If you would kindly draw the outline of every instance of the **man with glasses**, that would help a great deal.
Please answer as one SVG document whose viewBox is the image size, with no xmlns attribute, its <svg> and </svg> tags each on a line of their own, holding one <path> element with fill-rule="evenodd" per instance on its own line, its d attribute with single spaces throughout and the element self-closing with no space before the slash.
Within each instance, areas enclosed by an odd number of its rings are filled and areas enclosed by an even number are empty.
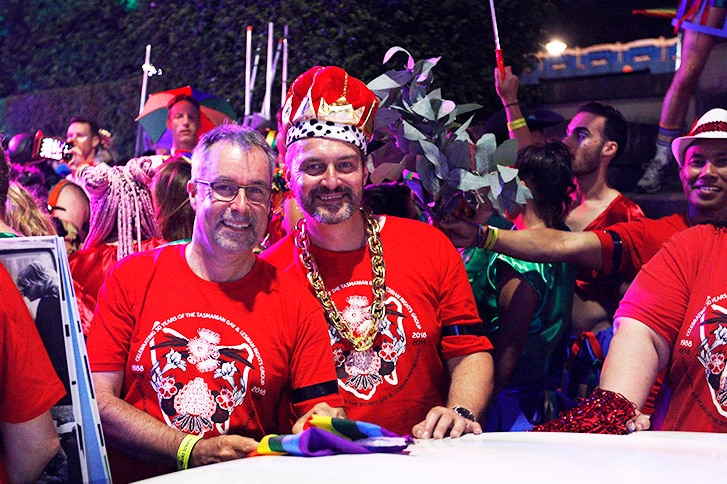
<svg viewBox="0 0 727 484">
<path fill-rule="evenodd" d="M 89 354 L 102 422 L 109 450 L 111 472 L 115 481 L 128 482 L 167 472 L 178 469 L 245 457 L 265 434 L 280 433 L 279 408 L 291 406 L 298 420 L 292 431 L 300 431 L 307 416 L 313 413 L 343 417 L 324 319 L 316 300 L 298 283 L 258 258 L 252 251 L 264 235 L 270 207 L 271 185 L 275 156 L 260 133 L 229 123 L 205 134 L 192 154 L 192 176 L 187 188 L 195 215 L 192 242 L 128 256 L 109 273 L 101 290 L 88 342 Z"/>
</svg>

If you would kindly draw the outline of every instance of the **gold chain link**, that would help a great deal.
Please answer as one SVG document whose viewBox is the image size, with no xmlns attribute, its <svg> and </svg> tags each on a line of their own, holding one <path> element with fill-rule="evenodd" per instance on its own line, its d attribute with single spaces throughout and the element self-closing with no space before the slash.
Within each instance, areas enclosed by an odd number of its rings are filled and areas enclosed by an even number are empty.
<svg viewBox="0 0 727 484">
<path fill-rule="evenodd" d="M 365 333 L 357 336 L 341 316 L 339 311 L 324 283 L 310 249 L 310 242 L 307 231 L 307 222 L 303 217 L 296 226 L 295 244 L 301 250 L 300 259 L 307 272 L 307 278 L 322 306 L 328 320 L 333 326 L 341 337 L 351 342 L 355 351 L 362 352 L 372 347 L 377 334 L 383 327 L 385 315 L 385 308 L 384 301 L 386 293 L 385 274 L 385 266 L 381 241 L 379 236 L 380 228 L 377 220 L 372 217 L 365 209 L 361 209 L 367 234 L 367 241 L 371 255 L 372 275 L 373 301 L 370 308 L 371 324 Z"/>
</svg>

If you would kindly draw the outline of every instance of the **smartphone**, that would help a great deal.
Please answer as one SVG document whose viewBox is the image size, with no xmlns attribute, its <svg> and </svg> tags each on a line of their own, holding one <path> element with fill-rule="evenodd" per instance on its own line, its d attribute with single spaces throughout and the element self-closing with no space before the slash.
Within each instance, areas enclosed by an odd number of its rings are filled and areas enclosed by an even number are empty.
<svg viewBox="0 0 727 484">
<path fill-rule="evenodd" d="M 53 137 L 48 137 L 43 135 L 42 131 L 39 130 L 36 134 L 33 149 L 33 159 L 48 159 L 60 161 L 63 160 L 70 160 L 72 156 L 70 152 L 73 146 L 62 139 Z"/>
</svg>

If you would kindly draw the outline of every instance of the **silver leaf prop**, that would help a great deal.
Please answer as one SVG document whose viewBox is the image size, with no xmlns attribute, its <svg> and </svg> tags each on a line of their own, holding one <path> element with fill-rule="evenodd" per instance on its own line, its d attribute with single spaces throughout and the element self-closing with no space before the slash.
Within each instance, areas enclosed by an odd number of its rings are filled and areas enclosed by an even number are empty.
<svg viewBox="0 0 727 484">
<path fill-rule="evenodd" d="M 473 103 L 456 105 L 453 101 L 444 98 L 440 89 L 431 89 L 434 68 L 439 61 L 437 57 L 415 62 L 408 50 L 396 46 L 389 49 L 384 58 L 384 65 L 400 52 L 407 56 L 403 69 L 388 71 L 367 84 L 381 100 L 375 123 L 375 140 L 385 147 L 379 154 L 373 153 L 374 162 L 368 165 L 374 183 L 403 178 L 414 194 L 418 204 L 432 220 L 438 220 L 450 213 L 463 201 L 481 200 L 486 195 L 500 213 L 512 210 L 532 196 L 529 190 L 519 181 L 514 165 L 517 157 L 517 140 L 508 140 L 498 148 L 494 135 L 489 132 L 474 142 L 469 131 L 472 115 L 463 123 L 457 123 L 458 117 L 476 110 L 482 106 Z M 390 151 L 398 148 L 401 153 L 398 164 Z"/>
</svg>

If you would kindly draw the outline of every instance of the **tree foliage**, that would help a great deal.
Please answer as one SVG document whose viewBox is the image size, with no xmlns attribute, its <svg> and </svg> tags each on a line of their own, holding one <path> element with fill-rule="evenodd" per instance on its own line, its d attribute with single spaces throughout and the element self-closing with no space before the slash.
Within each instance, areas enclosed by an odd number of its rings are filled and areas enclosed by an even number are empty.
<svg viewBox="0 0 727 484">
<path fill-rule="evenodd" d="M 10 103 L 21 103 L 25 96 L 47 90 L 71 89 L 62 93 L 76 97 L 82 96 L 76 87 L 120 82 L 127 98 L 134 84 L 140 93 L 141 71 L 146 44 L 152 44 L 152 63 L 164 73 L 149 79 L 148 93 L 188 84 L 229 99 L 239 115 L 243 115 L 246 27 L 253 26 L 253 48 L 260 42 L 263 47 L 254 92 L 253 111 L 259 111 L 264 91 L 267 22 L 274 21 L 276 39 L 282 35 L 282 25 L 289 25 L 288 82 L 312 65 L 339 65 L 366 83 L 386 70 L 381 61 L 388 48 L 396 44 L 407 49 L 416 58 L 442 56 L 434 82 L 447 97 L 459 103 L 475 102 L 485 106 L 475 119 L 481 121 L 500 106 L 493 85 L 494 60 L 492 30 L 487 2 L 468 0 L 371 0 L 367 2 L 342 2 L 338 0 L 269 0 L 265 2 L 222 0 L 113 0 L 102 3 L 91 0 L 4 0 L 0 6 L 0 97 L 7 98 L 0 122 L 2 130 L 33 129 L 46 121 L 9 120 Z M 507 62 L 517 69 L 525 62 L 525 53 L 537 50 L 544 34 L 539 27 L 554 1 L 530 2 L 497 0 L 496 4 L 502 48 Z M 139 98 L 134 100 L 112 96 L 87 102 L 100 102 L 101 106 L 88 106 L 84 111 L 96 113 L 101 124 L 109 127 L 120 139 L 123 155 L 132 152 Z M 272 94 L 273 110 L 280 102 L 280 78 L 278 73 Z M 67 111 L 65 105 L 57 106 L 61 120 L 80 113 Z M 65 121 L 52 128 L 57 135 L 65 130 Z M 526 101 L 536 94 L 523 92 Z"/>
</svg>

